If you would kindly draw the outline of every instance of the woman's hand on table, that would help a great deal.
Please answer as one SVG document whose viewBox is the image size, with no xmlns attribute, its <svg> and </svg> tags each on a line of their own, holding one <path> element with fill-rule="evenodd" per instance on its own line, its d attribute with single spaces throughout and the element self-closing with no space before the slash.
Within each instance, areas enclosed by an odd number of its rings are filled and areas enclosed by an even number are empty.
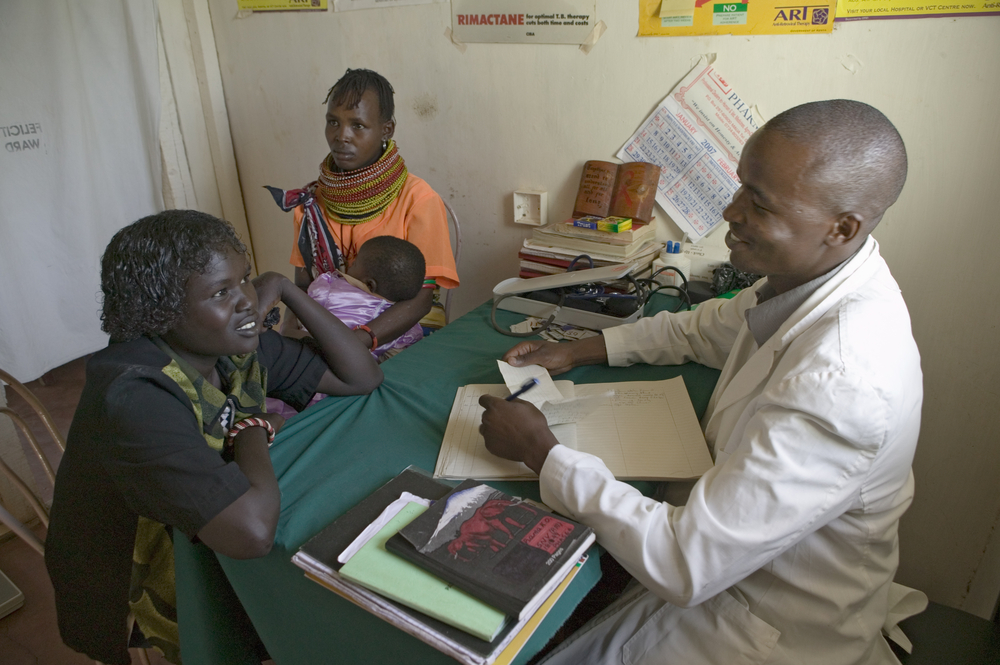
<svg viewBox="0 0 1000 665">
<path fill-rule="evenodd" d="M 603 335 L 599 335 L 578 341 L 554 343 L 546 341 L 536 340 L 521 342 L 506 352 L 501 359 L 515 367 L 521 367 L 529 365 L 539 365 L 547 369 L 551 375 L 558 375 L 578 366 L 607 363 L 607 352 Z"/>
<path fill-rule="evenodd" d="M 487 450 L 498 457 L 523 462 L 536 473 L 540 473 L 549 452 L 558 443 L 548 426 L 545 416 L 533 405 L 528 402 L 518 399 L 509 401 L 489 395 L 482 395 L 478 403 L 485 408 L 480 429 L 485 441 Z"/>
<path fill-rule="evenodd" d="M 250 483 L 249 489 L 212 518 L 198 532 L 198 536 L 204 544 L 217 552 L 236 559 L 246 559 L 264 556 L 271 550 L 280 511 L 280 492 L 269 454 L 268 432 L 263 427 L 253 426 L 239 431 L 233 442 L 234 461 Z M 258 413 L 253 416 L 265 419 L 277 433 L 286 421 L 279 413 Z"/>
</svg>

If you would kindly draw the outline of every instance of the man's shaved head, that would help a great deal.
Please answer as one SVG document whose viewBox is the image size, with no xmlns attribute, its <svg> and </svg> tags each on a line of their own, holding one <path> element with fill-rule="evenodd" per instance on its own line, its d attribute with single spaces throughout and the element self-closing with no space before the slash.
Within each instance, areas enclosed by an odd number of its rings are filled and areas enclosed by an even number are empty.
<svg viewBox="0 0 1000 665">
<path fill-rule="evenodd" d="M 886 209 L 896 201 L 905 182 L 907 170 L 907 158 L 904 144 L 896 128 L 880 111 L 864 103 L 851 100 L 829 100 L 804 104 L 790 109 L 769 120 L 761 131 L 774 132 L 793 142 L 808 145 L 813 149 L 814 158 L 807 168 L 807 175 L 826 187 L 825 195 L 832 214 L 857 212 L 864 221 L 864 234 L 870 233 L 880 220 Z"/>
</svg>

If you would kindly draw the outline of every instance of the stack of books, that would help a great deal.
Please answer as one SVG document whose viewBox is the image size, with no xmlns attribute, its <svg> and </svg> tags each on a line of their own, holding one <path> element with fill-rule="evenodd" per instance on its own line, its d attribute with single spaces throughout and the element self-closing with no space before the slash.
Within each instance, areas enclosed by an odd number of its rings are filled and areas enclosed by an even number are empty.
<svg viewBox="0 0 1000 665">
<path fill-rule="evenodd" d="M 588 254 L 594 266 L 585 261 L 577 267 L 599 267 L 624 263 L 637 264 L 632 274 L 637 275 L 648 269 L 664 246 L 656 241 L 652 214 L 657 186 L 661 173 L 658 165 L 641 162 L 618 164 L 591 159 L 584 164 L 571 219 L 534 229 L 532 237 L 526 240 L 519 254 L 521 278 L 528 278 L 565 272 L 573 259 L 582 254 Z M 580 219 L 595 220 L 590 223 L 577 223 Z M 622 220 L 630 220 L 632 224 L 622 224 Z"/>
<path fill-rule="evenodd" d="M 654 225 L 638 222 L 633 219 L 631 229 L 617 233 L 576 226 L 573 218 L 558 222 L 534 229 L 531 237 L 525 240 L 518 255 L 520 263 L 519 278 L 529 278 L 565 272 L 577 256 L 588 255 L 594 267 L 631 263 L 637 265 L 632 274 L 637 275 L 649 269 L 653 261 L 664 248 L 664 244 L 656 241 Z M 576 263 L 575 269 L 590 267 L 590 262 L 580 258 Z"/>
<path fill-rule="evenodd" d="M 487 665 L 510 662 L 550 610 L 582 565 L 594 537 L 591 529 L 536 505 L 513 497 L 470 479 L 453 488 L 431 478 L 426 472 L 409 467 L 304 544 L 291 560 L 314 581 L 466 665 Z"/>
</svg>

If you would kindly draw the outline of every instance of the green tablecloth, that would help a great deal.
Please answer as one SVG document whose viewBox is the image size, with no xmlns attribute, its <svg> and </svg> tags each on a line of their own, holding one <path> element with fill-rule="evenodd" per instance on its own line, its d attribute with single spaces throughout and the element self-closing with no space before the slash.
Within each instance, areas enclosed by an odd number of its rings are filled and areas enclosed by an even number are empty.
<svg viewBox="0 0 1000 665">
<path fill-rule="evenodd" d="M 175 547 L 182 652 L 185 665 L 226 665 L 256 662 L 246 646 L 246 620 L 233 594 L 234 590 L 272 656 L 279 665 L 308 665 L 325 663 L 446 664 L 455 661 L 312 582 L 290 560 L 295 551 L 315 533 L 409 465 L 433 470 L 457 388 L 470 383 L 503 383 L 495 361 L 518 340 L 495 332 L 490 325 L 490 303 L 486 303 L 383 364 L 385 381 L 371 396 L 328 398 L 287 422 L 270 451 L 282 494 L 281 513 L 273 549 L 266 558 L 238 562 L 177 537 Z M 698 416 L 703 415 L 719 371 L 690 363 L 682 366 L 580 367 L 564 376 L 576 383 L 657 380 L 683 375 Z M 601 575 L 596 555 L 591 558 L 516 660 L 521 664 L 543 647 Z M 491 482 L 510 494 L 539 499 L 538 482 Z M 498 311 L 498 322 L 505 327 L 523 319 L 522 315 Z M 649 308 L 660 309 L 675 301 L 656 295 Z M 647 494 L 653 489 L 653 483 L 634 483 Z"/>
</svg>

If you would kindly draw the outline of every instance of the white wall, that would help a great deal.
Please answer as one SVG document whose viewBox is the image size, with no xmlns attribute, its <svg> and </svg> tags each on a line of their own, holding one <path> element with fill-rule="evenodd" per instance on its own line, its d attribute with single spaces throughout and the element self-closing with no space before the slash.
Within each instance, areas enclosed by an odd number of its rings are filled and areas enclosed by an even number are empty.
<svg viewBox="0 0 1000 665">
<path fill-rule="evenodd" d="M 800 102 L 846 96 L 874 104 L 897 124 L 910 151 L 910 178 L 901 198 L 875 234 L 909 304 L 925 370 L 924 428 L 916 462 L 917 500 L 903 521 L 900 581 L 925 589 L 934 600 L 989 616 L 1000 588 L 1000 545 L 990 539 L 1000 515 L 1000 497 L 995 487 L 999 465 L 1000 377 L 995 339 L 999 316 L 988 295 L 1000 271 L 992 255 L 1000 240 L 1000 227 L 992 203 L 1000 166 L 997 114 L 1000 102 L 994 63 L 1000 61 L 1000 17 L 857 22 L 837 25 L 832 35 L 733 37 L 637 38 L 637 1 L 597 0 L 598 15 L 609 29 L 588 56 L 571 46 L 470 44 L 464 54 L 442 34 L 450 24 L 449 3 L 340 13 L 259 14 L 237 19 L 234 0 L 209 0 L 244 198 L 259 269 L 290 271 L 291 219 L 278 210 L 262 185 L 300 186 L 314 179 L 327 150 L 322 133 L 326 89 L 349 67 L 369 67 L 386 75 L 396 89 L 397 142 L 410 170 L 427 180 L 453 206 L 462 222 L 465 243 L 455 307 L 459 314 L 487 300 L 493 284 L 517 273 L 516 250 L 529 229 L 512 224 L 511 192 L 519 188 L 547 189 L 550 219 L 569 215 L 583 160 L 610 158 L 663 96 L 682 78 L 701 53 L 714 53 L 739 92 L 769 117 Z"/>
<path fill-rule="evenodd" d="M 159 57 L 161 104 L 160 141 L 165 208 L 192 208 L 229 220 L 245 241 L 250 238 L 231 138 L 212 24 L 207 4 L 194 0 L 169 0 L 159 4 L 160 13 L 157 33 Z"/>
</svg>

